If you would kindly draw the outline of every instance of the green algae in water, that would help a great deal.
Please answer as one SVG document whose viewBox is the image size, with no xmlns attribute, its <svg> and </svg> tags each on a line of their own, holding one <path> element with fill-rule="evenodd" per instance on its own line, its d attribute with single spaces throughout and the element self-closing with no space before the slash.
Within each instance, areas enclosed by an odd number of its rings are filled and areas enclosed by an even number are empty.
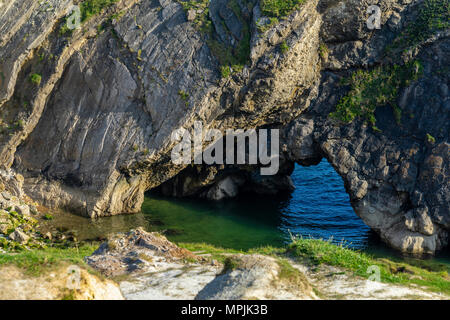
<svg viewBox="0 0 450 320">
<path fill-rule="evenodd" d="M 203 200 L 177 199 L 148 195 L 145 199 L 141 213 L 129 215 L 121 215 L 91 219 L 63 212 L 55 213 L 52 221 L 42 221 L 44 231 L 55 227 L 62 231 L 70 231 L 75 233 L 78 241 L 103 239 L 118 232 L 127 232 L 132 229 L 142 227 L 148 231 L 159 231 L 166 235 L 169 240 L 176 242 L 191 242 L 206 243 L 220 247 L 233 249 L 246 250 L 267 245 L 276 246 L 283 246 L 287 240 L 277 226 L 280 224 L 279 217 L 264 202 L 256 203 L 236 200 L 217 203 Z"/>
<path fill-rule="evenodd" d="M 110 235 L 122 232 L 127 232 L 134 228 L 143 227 L 147 230 L 152 231 L 150 227 L 152 220 L 141 213 L 129 215 L 120 215 L 108 217 L 104 217 L 97 219 L 92 219 L 69 213 L 62 211 L 53 214 L 53 219 L 51 220 L 40 222 L 41 230 L 44 233 L 51 230 L 56 229 L 62 232 L 68 231 L 73 232 L 79 241 L 104 239 Z"/>
<path fill-rule="evenodd" d="M 159 229 L 166 230 L 167 237 L 174 242 L 203 242 L 225 248 L 240 249 L 245 250 L 266 245 L 282 246 L 285 240 L 283 235 L 277 227 L 279 217 L 273 214 L 269 214 L 263 203 L 252 203 L 236 200 L 216 203 L 202 200 L 170 199 L 151 195 L 146 197 L 142 209 L 143 213 L 165 222 Z"/>
</svg>

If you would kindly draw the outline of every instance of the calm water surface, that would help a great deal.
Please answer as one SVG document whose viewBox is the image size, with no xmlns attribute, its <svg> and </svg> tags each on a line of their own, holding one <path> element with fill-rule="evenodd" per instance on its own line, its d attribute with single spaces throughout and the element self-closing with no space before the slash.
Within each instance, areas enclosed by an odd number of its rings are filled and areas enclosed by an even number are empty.
<svg viewBox="0 0 450 320">
<path fill-rule="evenodd" d="M 79 239 L 91 239 L 111 233 L 122 232 L 141 226 L 150 231 L 164 231 L 169 239 L 176 242 L 204 242 L 227 248 L 246 249 L 267 245 L 280 246 L 290 241 L 290 235 L 326 239 L 331 239 L 335 243 L 343 242 L 350 247 L 367 251 L 378 256 L 396 256 L 397 253 L 385 246 L 373 232 L 357 217 L 349 203 L 349 198 L 345 191 L 341 177 L 336 173 L 325 159 L 319 165 L 311 167 L 297 166 L 292 176 L 296 189 L 293 193 L 283 198 L 258 197 L 242 196 L 237 199 L 215 202 L 193 199 L 176 199 L 150 195 L 146 197 L 141 214 L 102 218 L 95 221 L 67 214 L 57 215 L 52 222 L 77 232 Z M 432 260 L 450 264 L 450 255 L 445 251 Z"/>
</svg>

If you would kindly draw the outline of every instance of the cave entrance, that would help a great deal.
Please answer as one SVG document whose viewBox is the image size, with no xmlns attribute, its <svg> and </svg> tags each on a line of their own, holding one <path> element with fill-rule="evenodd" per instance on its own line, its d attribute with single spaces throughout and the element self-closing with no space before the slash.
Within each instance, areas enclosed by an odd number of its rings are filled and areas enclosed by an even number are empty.
<svg viewBox="0 0 450 320">
<path fill-rule="evenodd" d="M 281 245 L 290 240 L 290 233 L 307 237 L 327 239 L 332 238 L 335 243 L 344 240 L 349 246 L 360 249 L 365 248 L 373 235 L 371 231 L 353 211 L 341 177 L 334 170 L 327 160 L 323 159 L 319 165 L 308 167 L 296 165 L 291 177 L 296 188 L 293 192 L 287 195 L 278 197 L 266 197 L 242 194 L 236 198 L 224 200 L 218 202 L 195 199 L 163 197 L 152 193 L 147 195 L 142 209 L 143 213 L 159 225 L 159 230 L 164 231 L 170 240 L 182 242 L 204 242 L 223 247 L 239 249 L 247 249 L 264 245 Z"/>
</svg>

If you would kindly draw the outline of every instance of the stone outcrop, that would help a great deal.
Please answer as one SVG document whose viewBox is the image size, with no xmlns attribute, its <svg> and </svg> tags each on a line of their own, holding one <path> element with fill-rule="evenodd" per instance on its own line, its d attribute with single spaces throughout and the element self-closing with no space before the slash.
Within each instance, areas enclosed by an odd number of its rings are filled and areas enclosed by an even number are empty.
<svg viewBox="0 0 450 320">
<path fill-rule="evenodd" d="M 0 101 L 1 132 L 0 137 L 0 186 L 20 197 L 26 195 L 46 206 L 67 209 L 90 217 L 139 212 L 145 191 L 159 186 L 169 194 L 180 196 L 195 195 L 215 199 L 233 196 L 245 188 L 271 193 L 292 188 L 289 177 L 294 162 L 311 166 L 325 157 L 343 178 L 356 213 L 389 244 L 402 251 L 432 253 L 448 244 L 449 216 L 449 113 L 448 83 L 449 49 L 448 30 L 442 30 L 423 40 L 417 48 L 406 54 L 385 55 L 386 48 L 416 16 L 420 1 L 381 1 L 381 30 L 368 30 L 367 23 L 369 1 L 309 1 L 264 31 L 259 25 L 266 20 L 257 1 L 236 1 L 240 15 L 228 5 L 229 1 L 212 0 L 210 14 L 213 30 L 210 35 L 202 32 L 196 23 L 207 17 L 203 9 L 185 11 L 177 0 L 138 1 L 122 0 L 83 22 L 81 27 L 68 34 L 64 32 L 64 22 L 73 1 L 48 1 L 43 4 L 33 0 L 12 0 L 0 7 Z M 170 162 L 171 132 L 181 127 L 190 129 L 195 121 L 202 121 L 206 128 L 281 128 L 283 132 L 282 172 L 276 178 L 264 180 L 249 168 L 199 168 L 200 176 Z M 378 108 L 376 113 L 378 132 L 358 119 L 349 124 L 338 123 L 327 117 L 348 89 L 339 85 L 340 79 L 355 70 L 412 58 L 421 59 L 424 75 L 399 92 L 397 104 L 402 111 L 401 126 L 389 108 Z M 249 58 L 242 71 L 237 68 L 230 77 L 221 78 L 218 58 L 213 53 L 211 39 L 221 43 L 227 48 L 237 48 L 246 35 L 249 31 Z"/>
<path fill-rule="evenodd" d="M 121 276 L 120 287 L 126 299 L 132 300 L 137 299 L 163 300 L 184 299 L 208 300 L 251 299 L 265 300 L 276 299 L 312 299 L 316 298 L 306 278 L 299 275 L 295 281 L 289 281 L 281 276 L 281 267 L 275 258 L 257 254 L 247 255 L 231 255 L 227 258 L 230 262 L 228 266 L 218 262 L 205 255 L 197 255 L 170 242 L 163 236 L 157 233 L 148 233 L 141 229 L 137 229 L 125 234 L 119 234 L 104 243 L 90 256 L 85 259 L 87 263 L 107 276 Z"/>
<path fill-rule="evenodd" d="M 27 203 L 17 197 L 12 195 L 8 191 L 0 192 L 0 252 L 5 252 L 19 250 L 28 250 L 31 248 L 41 248 L 45 246 L 44 239 L 41 234 L 37 229 L 38 225 L 38 212 L 36 206 L 29 202 Z"/>
</svg>

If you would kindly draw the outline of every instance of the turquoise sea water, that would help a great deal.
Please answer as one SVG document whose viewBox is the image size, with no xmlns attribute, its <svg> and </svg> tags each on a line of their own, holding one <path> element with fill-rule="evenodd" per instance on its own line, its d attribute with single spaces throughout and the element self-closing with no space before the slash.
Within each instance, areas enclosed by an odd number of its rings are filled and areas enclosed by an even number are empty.
<svg viewBox="0 0 450 320">
<path fill-rule="evenodd" d="M 297 166 L 292 176 L 296 189 L 293 193 L 284 197 L 259 197 L 244 195 L 236 199 L 225 200 L 218 202 L 167 198 L 155 196 L 147 197 L 143 207 L 143 212 L 161 220 L 169 231 L 173 240 L 187 242 L 205 242 L 226 247 L 241 249 L 246 249 L 263 245 L 280 245 L 289 240 L 291 234 L 298 236 L 328 239 L 333 238 L 335 242 L 346 241 L 350 247 L 363 248 L 368 246 L 371 235 L 370 229 L 356 216 L 350 205 L 348 196 L 345 192 L 342 180 L 325 160 L 316 167 L 305 167 Z"/>
</svg>

